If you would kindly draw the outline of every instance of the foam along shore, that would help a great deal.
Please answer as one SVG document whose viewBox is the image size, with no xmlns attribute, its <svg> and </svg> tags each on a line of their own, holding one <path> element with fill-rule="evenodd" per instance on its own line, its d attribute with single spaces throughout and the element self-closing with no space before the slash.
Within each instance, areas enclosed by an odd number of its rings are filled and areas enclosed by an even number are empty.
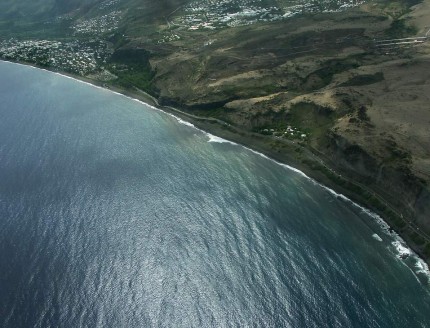
<svg viewBox="0 0 430 328">
<path fill-rule="evenodd" d="M 410 248 L 399 234 L 395 232 L 381 216 L 352 200 L 343 194 L 335 191 L 336 186 L 332 184 L 330 187 L 318 181 L 304 172 L 301 167 L 297 168 L 274 159 L 260 151 L 250 148 L 248 144 L 233 141 L 214 135 L 213 131 L 209 132 L 190 122 L 195 118 L 202 121 L 205 118 L 195 117 L 180 110 L 169 106 L 160 106 L 157 99 L 141 91 L 139 93 L 122 90 L 118 88 L 107 88 L 100 85 L 96 82 L 80 76 L 53 71 L 33 65 L 25 63 L 19 63 L 1 60 L 0 61 L 15 65 L 19 65 L 41 70 L 80 82 L 92 87 L 111 92 L 118 95 L 140 103 L 154 110 L 162 112 L 176 119 L 178 123 L 187 126 L 204 134 L 208 137 L 208 142 L 215 143 L 225 143 L 236 146 L 242 147 L 289 170 L 294 172 L 307 179 L 316 185 L 324 189 L 338 199 L 347 202 L 364 213 L 373 220 L 385 235 L 389 244 L 389 248 L 396 258 L 409 267 L 420 282 L 430 286 L 430 271 L 428 263 Z M 385 241 L 375 231 L 371 237 L 380 241 Z M 220 121 L 217 119 L 208 119 L 211 121 Z M 374 238 L 375 234 L 378 238 Z M 221 133 L 221 130 L 216 131 Z"/>
</svg>

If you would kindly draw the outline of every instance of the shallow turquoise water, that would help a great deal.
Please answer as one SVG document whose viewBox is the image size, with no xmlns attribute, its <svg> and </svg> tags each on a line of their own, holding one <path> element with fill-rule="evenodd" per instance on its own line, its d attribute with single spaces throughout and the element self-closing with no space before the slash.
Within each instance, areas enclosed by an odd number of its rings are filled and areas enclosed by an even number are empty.
<svg viewBox="0 0 430 328">
<path fill-rule="evenodd" d="M 48 72 L 0 61 L 0 327 L 362 327 L 430 327 L 430 297 L 425 275 L 416 273 L 415 259 L 400 260 L 393 245 L 394 237 L 385 233 L 369 215 L 301 175 L 237 145 L 212 142 L 207 134 L 179 122 L 175 118 L 127 98 Z M 371 236 L 376 233 L 383 241 Z"/>
</svg>

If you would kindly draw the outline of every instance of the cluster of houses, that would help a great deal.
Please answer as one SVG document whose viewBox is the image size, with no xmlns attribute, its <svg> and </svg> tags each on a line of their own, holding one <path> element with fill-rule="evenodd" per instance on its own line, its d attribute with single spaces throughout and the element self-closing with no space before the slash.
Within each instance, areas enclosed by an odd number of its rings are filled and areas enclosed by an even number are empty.
<svg viewBox="0 0 430 328">
<path fill-rule="evenodd" d="M 105 42 L 95 40 L 87 42 L 76 41 L 70 42 L 63 42 L 47 40 L 24 40 L 10 39 L 0 42 L 0 57 L 11 60 L 31 63 L 81 75 L 85 75 L 99 70 L 101 65 L 105 63 L 110 54 L 108 47 Z"/>
<path fill-rule="evenodd" d="M 190 30 L 205 29 L 211 29 L 247 25 L 255 23 L 259 21 L 273 21 L 282 19 L 282 10 L 277 7 L 264 7 L 260 1 L 250 0 L 223 0 L 217 1 L 206 0 L 202 1 L 195 1 L 183 8 L 184 14 L 175 18 L 172 24 L 186 27 Z"/>
<path fill-rule="evenodd" d="M 74 35 L 99 35 L 115 31 L 118 27 L 122 16 L 122 11 L 116 10 L 107 14 L 89 19 L 80 21 L 73 25 L 72 28 L 74 31 Z"/>
<path fill-rule="evenodd" d="M 270 22 L 282 20 L 299 14 L 321 12 L 335 12 L 363 4 L 367 0 L 322 0 L 314 1 L 292 0 L 288 2 L 288 6 L 281 7 L 277 6 L 265 6 L 264 2 L 255 0 L 196 0 L 183 7 L 179 7 L 166 18 L 169 29 L 163 32 L 157 43 L 162 43 L 176 41 L 181 39 L 180 31 L 212 30 L 230 27 L 250 25 L 259 22 Z"/>
<path fill-rule="evenodd" d="M 368 0 L 326 0 L 310 1 L 296 0 L 290 2 L 289 6 L 283 8 L 284 13 L 283 16 L 284 18 L 289 17 L 304 13 L 319 13 L 338 12 L 354 7 L 358 6 L 366 2 Z"/>
<path fill-rule="evenodd" d="M 291 139 L 297 139 L 306 140 L 308 136 L 306 133 L 304 133 L 297 128 L 290 126 L 289 126 L 285 129 L 268 129 L 270 128 L 263 129 L 259 132 L 262 134 L 268 135 L 272 135 L 279 138 L 281 137 Z"/>
<path fill-rule="evenodd" d="M 217 1 L 211 0 L 199 0 L 191 3 L 182 9 L 183 14 L 178 16 L 171 21 L 171 24 L 176 26 L 185 27 L 189 30 L 210 29 L 248 25 L 260 22 L 267 22 L 281 20 L 301 13 L 318 12 L 331 12 L 344 10 L 347 8 L 359 5 L 365 2 L 365 0 L 330 0 L 308 1 L 296 0 L 290 1 L 287 7 L 265 6 L 261 1 L 251 0 L 221 0 Z"/>
<path fill-rule="evenodd" d="M 167 34 L 162 34 L 162 35 L 158 41 L 157 39 L 157 43 L 161 44 L 162 43 L 176 41 L 181 39 L 181 37 L 177 34 L 173 33 L 169 33 Z"/>
</svg>

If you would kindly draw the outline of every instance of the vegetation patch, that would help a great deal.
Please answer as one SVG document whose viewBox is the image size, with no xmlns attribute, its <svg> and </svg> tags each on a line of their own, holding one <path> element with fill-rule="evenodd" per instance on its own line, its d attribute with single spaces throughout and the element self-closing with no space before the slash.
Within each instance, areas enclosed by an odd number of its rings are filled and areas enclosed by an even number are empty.
<svg viewBox="0 0 430 328">
<path fill-rule="evenodd" d="M 357 112 L 357 116 L 359 120 L 368 122 L 370 119 L 367 113 L 367 107 L 363 105 L 359 107 Z"/>
<path fill-rule="evenodd" d="M 343 87 L 350 86 L 360 86 L 373 84 L 384 80 L 384 76 L 382 72 L 378 72 L 374 74 L 368 74 L 358 75 L 353 77 L 347 81 L 339 85 L 339 86 Z"/>
<path fill-rule="evenodd" d="M 149 53 L 142 49 L 120 49 L 114 52 L 110 60 L 110 70 L 119 78 L 115 83 L 127 88 L 132 88 L 134 86 L 147 92 L 153 92 L 154 88 L 152 82 L 155 75 L 155 71 L 152 68 L 149 62 Z"/>
<path fill-rule="evenodd" d="M 406 176 L 410 175 L 411 174 L 410 169 L 406 166 L 404 165 L 410 164 L 412 161 L 411 153 L 401 148 L 394 140 L 390 139 L 389 139 L 387 140 L 386 141 L 386 148 L 389 152 L 390 156 L 386 159 L 386 163 L 392 163 L 403 164 L 403 166 L 400 165 L 399 167 Z"/>
<path fill-rule="evenodd" d="M 331 83 L 334 75 L 352 69 L 356 68 L 359 66 L 356 60 L 350 58 L 341 60 L 337 59 L 330 60 L 324 63 L 323 67 L 314 72 L 307 76 L 304 85 L 304 90 L 314 90 L 319 89 L 326 86 Z"/>
<path fill-rule="evenodd" d="M 413 26 L 408 25 L 404 19 L 394 19 L 390 26 L 385 32 L 386 36 L 392 38 L 402 38 L 417 34 L 417 28 Z"/>
<path fill-rule="evenodd" d="M 318 105 L 311 102 L 301 102 L 293 105 L 287 113 L 287 120 L 291 125 L 296 127 L 312 139 L 321 142 L 325 139 L 327 132 L 333 125 L 337 117 L 336 113 L 331 108 Z"/>
<path fill-rule="evenodd" d="M 418 245 L 423 245 L 425 243 L 425 239 L 417 233 L 415 232 L 413 232 L 410 236 L 411 239 Z"/>
</svg>

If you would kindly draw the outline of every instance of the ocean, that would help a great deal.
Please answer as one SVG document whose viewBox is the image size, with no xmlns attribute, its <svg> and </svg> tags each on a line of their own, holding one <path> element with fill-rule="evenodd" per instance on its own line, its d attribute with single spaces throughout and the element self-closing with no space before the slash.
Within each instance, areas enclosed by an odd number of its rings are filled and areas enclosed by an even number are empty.
<svg viewBox="0 0 430 328">
<path fill-rule="evenodd" d="M 412 253 L 404 260 L 399 254 L 409 252 L 402 240 L 390 232 L 381 219 L 294 170 L 243 147 L 210 135 L 172 116 L 138 101 L 57 74 L 25 66 L 0 61 L 0 327 L 361 327 L 430 327 L 430 290 L 426 266 Z"/>
</svg>

